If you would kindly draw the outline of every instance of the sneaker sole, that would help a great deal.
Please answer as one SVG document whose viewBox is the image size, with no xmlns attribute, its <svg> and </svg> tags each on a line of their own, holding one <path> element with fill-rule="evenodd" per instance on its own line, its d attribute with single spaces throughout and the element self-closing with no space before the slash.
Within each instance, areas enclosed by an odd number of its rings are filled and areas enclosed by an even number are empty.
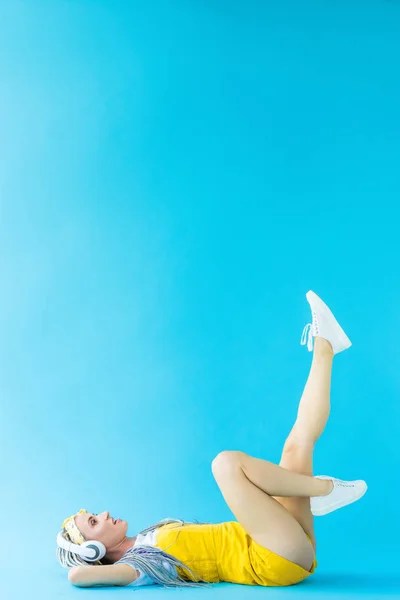
<svg viewBox="0 0 400 600">
<path fill-rule="evenodd" d="M 364 496 L 368 489 L 366 482 L 362 482 L 365 484 L 365 488 L 360 495 L 347 501 L 336 502 L 328 506 L 323 510 L 312 511 L 313 516 L 323 516 L 343 507 L 347 506 L 359 500 Z"/>
<path fill-rule="evenodd" d="M 314 292 L 311 290 L 306 293 L 306 297 L 310 305 L 314 301 L 320 304 L 325 311 L 330 315 L 335 322 L 338 329 L 337 338 L 339 350 L 334 352 L 337 354 L 349 348 L 352 344 L 351 340 L 348 337 L 336 318 L 332 312 L 323 300 Z"/>
</svg>

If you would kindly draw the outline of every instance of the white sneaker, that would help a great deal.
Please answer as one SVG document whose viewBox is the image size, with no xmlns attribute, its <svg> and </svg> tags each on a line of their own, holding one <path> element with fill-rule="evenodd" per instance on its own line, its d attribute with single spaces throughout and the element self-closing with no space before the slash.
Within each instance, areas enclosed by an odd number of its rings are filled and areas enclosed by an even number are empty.
<svg viewBox="0 0 400 600">
<path fill-rule="evenodd" d="M 337 354 L 349 348 L 353 344 L 351 342 L 326 304 L 311 290 L 307 292 L 306 297 L 310 305 L 312 312 L 312 324 L 308 323 L 304 328 L 300 344 L 305 345 L 307 341 L 308 350 L 312 352 L 313 346 L 312 337 L 321 337 L 329 341 L 333 349 L 333 353 Z M 308 327 L 308 340 L 307 339 L 307 329 Z"/>
<path fill-rule="evenodd" d="M 315 476 L 320 479 L 328 479 L 332 480 L 334 485 L 333 489 L 328 495 L 324 496 L 310 497 L 310 503 L 311 511 L 314 516 L 322 516 L 340 508 L 355 502 L 361 498 L 366 492 L 368 488 L 366 482 L 362 480 L 350 481 L 345 481 L 327 476 Z"/>
</svg>

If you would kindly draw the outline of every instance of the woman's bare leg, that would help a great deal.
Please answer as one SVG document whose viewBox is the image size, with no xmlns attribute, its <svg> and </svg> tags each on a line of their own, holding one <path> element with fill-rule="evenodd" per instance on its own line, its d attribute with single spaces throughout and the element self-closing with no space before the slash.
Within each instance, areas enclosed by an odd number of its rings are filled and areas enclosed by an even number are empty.
<svg viewBox="0 0 400 600">
<path fill-rule="evenodd" d="M 330 395 L 331 381 L 333 358 L 334 357 L 332 347 L 328 341 L 319 337 L 315 337 L 313 357 L 310 371 L 299 405 L 297 417 L 296 421 L 286 441 L 295 440 L 300 443 L 316 442 L 319 438 L 324 430 L 330 413 Z"/>
<path fill-rule="evenodd" d="M 328 494 L 332 488 L 332 482 L 318 479 L 312 477 L 312 456 L 315 443 L 322 433 L 330 412 L 330 387 L 333 353 L 330 343 L 321 338 L 315 338 L 313 359 L 309 376 L 300 402 L 296 421 L 285 443 L 279 467 L 268 461 L 252 457 L 240 451 L 226 451 L 219 454 L 213 462 L 212 468 L 215 478 L 230 509 L 252 538 L 260 544 L 309 570 L 311 565 L 313 552 L 305 534 L 309 535 L 315 552 L 314 518 L 310 509 L 310 497 Z"/>
<path fill-rule="evenodd" d="M 321 435 L 326 425 L 330 412 L 330 393 L 333 356 L 332 347 L 328 341 L 319 337 L 315 337 L 312 363 L 308 378 L 300 401 L 296 420 L 284 446 L 280 462 L 280 466 L 288 470 L 310 476 L 313 476 L 313 453 L 315 444 Z M 314 518 L 311 512 L 309 498 L 298 497 L 272 496 L 291 513 L 310 537 L 315 551 L 316 543 L 314 528 Z M 250 478 L 257 486 L 262 480 L 263 476 L 262 461 L 255 463 L 250 459 L 247 464 L 247 471 L 251 473 Z"/>
</svg>

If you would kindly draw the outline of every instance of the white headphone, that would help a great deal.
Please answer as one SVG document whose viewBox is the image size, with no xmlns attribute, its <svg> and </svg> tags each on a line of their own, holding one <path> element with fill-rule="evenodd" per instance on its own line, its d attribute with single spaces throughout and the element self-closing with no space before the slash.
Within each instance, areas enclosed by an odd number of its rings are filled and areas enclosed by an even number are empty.
<svg viewBox="0 0 400 600">
<path fill-rule="evenodd" d="M 76 544 L 72 542 L 67 541 L 63 536 L 61 530 L 57 536 L 57 546 L 66 550 L 77 554 L 89 562 L 95 562 L 102 559 L 106 553 L 106 547 L 102 542 L 98 541 L 90 540 L 85 542 L 81 545 Z"/>
</svg>

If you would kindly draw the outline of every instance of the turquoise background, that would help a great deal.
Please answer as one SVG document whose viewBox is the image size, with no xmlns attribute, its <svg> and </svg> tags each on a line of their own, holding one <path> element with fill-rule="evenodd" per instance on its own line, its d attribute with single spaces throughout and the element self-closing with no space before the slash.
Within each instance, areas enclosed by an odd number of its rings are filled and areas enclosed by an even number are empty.
<svg viewBox="0 0 400 600">
<path fill-rule="evenodd" d="M 2 579 L 7 598 L 72 596 L 79 593 L 55 559 L 56 537 L 63 520 L 83 507 L 129 520 L 129 536 L 165 517 L 217 522 L 234 519 L 212 477 L 211 461 L 221 449 L 236 449 L 276 462 L 294 420 L 312 357 L 300 344 L 301 331 L 311 316 L 305 293 L 311 288 L 328 303 L 353 342 L 353 348 L 334 359 L 331 418 L 315 452 L 315 472 L 347 479 L 365 478 L 370 490 L 360 502 L 316 521 L 319 568 L 303 585 L 277 590 L 221 584 L 215 587 L 221 595 L 352 594 L 367 593 L 371 596 L 400 592 L 398 543 L 400 382 L 399 371 L 400 292 L 399 265 L 400 3 L 396 1 L 236 1 L 196 0 L 0 2 L 0 336 Z M 146 593 L 126 588 L 117 594 Z"/>
</svg>

